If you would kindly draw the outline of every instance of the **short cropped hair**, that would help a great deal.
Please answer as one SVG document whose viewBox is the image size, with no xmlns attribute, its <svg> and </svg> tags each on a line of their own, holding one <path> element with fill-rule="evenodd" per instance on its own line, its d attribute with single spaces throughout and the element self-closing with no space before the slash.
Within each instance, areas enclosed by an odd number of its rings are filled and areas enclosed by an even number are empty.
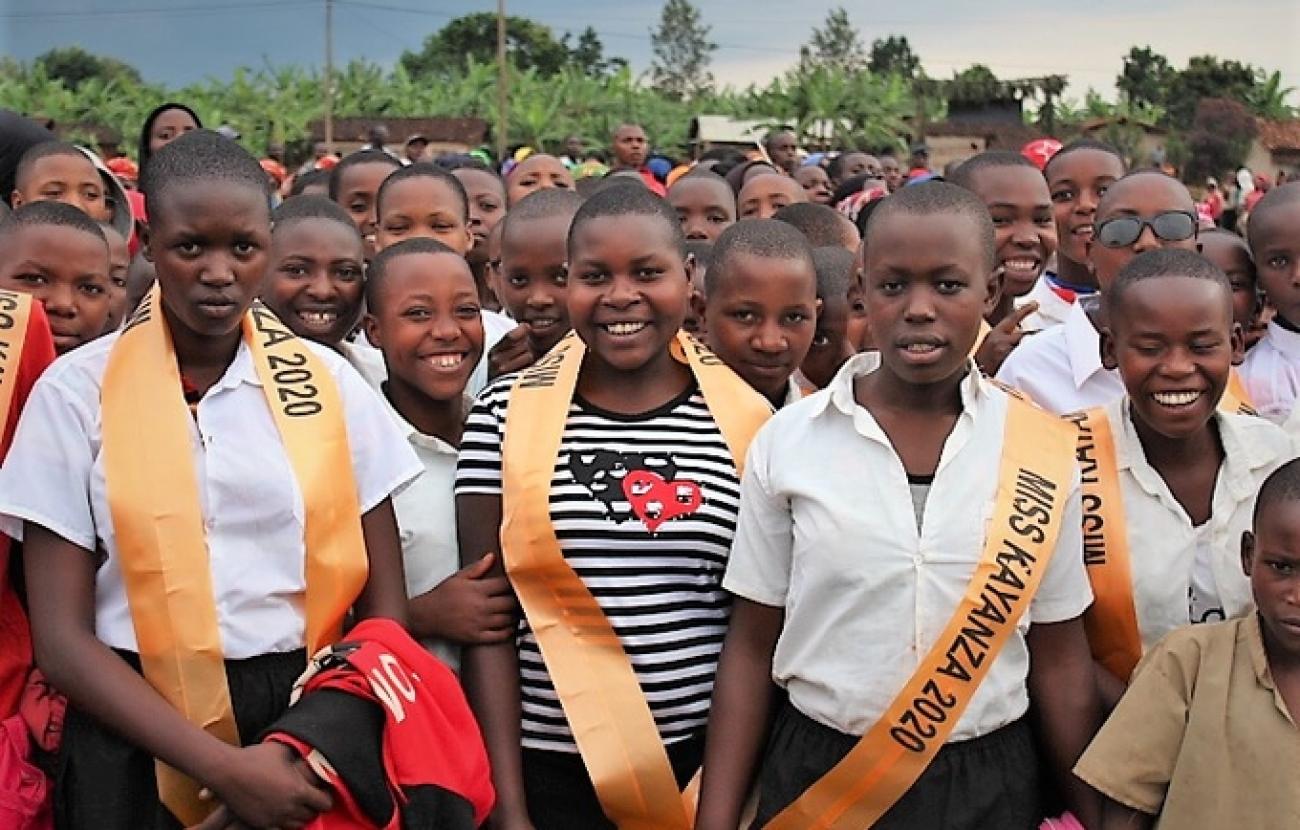
<svg viewBox="0 0 1300 830">
<path fill-rule="evenodd" d="M 388 267 L 392 260 L 403 256 L 421 254 L 440 254 L 447 253 L 459 257 L 455 251 L 440 241 L 424 237 L 417 237 L 407 239 L 385 248 L 377 253 L 367 266 L 364 293 L 367 306 L 372 310 L 377 307 L 380 290 L 386 278 Z"/>
<path fill-rule="evenodd" d="M 761 258 L 774 259 L 801 260 L 813 268 L 812 248 L 804 234 L 790 224 L 773 219 L 749 219 L 737 223 L 724 230 L 714 244 L 712 262 L 705 276 L 705 295 L 712 295 L 727 274 L 730 266 L 737 255 L 745 254 Z"/>
<path fill-rule="evenodd" d="M 970 191 L 947 182 L 937 181 L 928 181 L 900 189 L 886 198 L 879 201 L 879 207 L 874 210 L 867 224 L 863 241 L 869 251 L 873 247 L 872 237 L 881 224 L 883 218 L 896 214 L 903 214 L 911 216 L 932 216 L 938 214 L 955 214 L 971 221 L 978 236 L 986 264 L 991 271 L 996 263 L 996 248 L 993 224 L 985 204 Z"/>
<path fill-rule="evenodd" d="M 672 244 L 679 256 L 685 258 L 685 238 L 676 214 L 667 201 L 659 197 L 638 182 L 629 182 L 608 185 L 592 195 L 577 211 L 571 224 L 567 244 L 571 253 L 574 239 L 580 226 L 593 219 L 622 216 L 646 216 L 662 220 L 668 230 Z"/>
<path fill-rule="evenodd" d="M 1184 198 L 1183 203 L 1180 207 L 1194 212 L 1195 206 L 1195 201 L 1186 187 L 1180 180 L 1158 169 L 1147 168 L 1128 172 L 1113 183 L 1097 202 L 1097 213 L 1099 221 L 1102 208 L 1112 203 L 1118 194 L 1122 192 L 1120 185 L 1135 179 L 1152 177 L 1171 184 Z"/>
<path fill-rule="evenodd" d="M 1147 251 L 1135 257 L 1121 269 L 1109 289 L 1103 293 L 1102 300 L 1109 312 L 1120 307 L 1123 296 L 1134 284 L 1147 279 L 1162 277 L 1176 277 L 1208 280 L 1219 285 L 1225 293 L 1225 303 L 1230 302 L 1232 287 L 1228 277 L 1215 265 L 1199 253 L 1187 250 L 1167 248 Z"/>
<path fill-rule="evenodd" d="M 108 245 L 103 228 L 79 208 L 58 201 L 38 201 L 27 203 L 18 208 L 14 209 L 0 220 L 0 244 L 24 228 L 38 226 L 57 226 L 68 227 L 91 235 Z"/>
<path fill-rule="evenodd" d="M 93 162 L 77 147 L 71 143 L 59 141 L 46 141 L 34 145 L 27 149 L 20 158 L 15 171 L 15 188 L 21 190 L 25 185 L 31 174 L 33 168 L 37 162 L 45 158 L 56 156 L 68 156 L 82 160 L 93 169 Z"/>
<path fill-rule="evenodd" d="M 578 210 L 586 200 L 575 191 L 557 188 L 546 188 L 528 194 L 511 208 L 501 220 L 503 237 L 525 222 L 556 217 L 566 218 L 571 222 Z"/>
<path fill-rule="evenodd" d="M 270 204 L 270 184 L 267 175 L 256 159 L 238 144 L 213 131 L 197 130 L 185 133 L 158 150 L 141 173 L 140 188 L 147 200 L 151 219 L 156 219 L 162 205 L 164 193 L 175 187 L 203 180 L 220 181 L 243 185 L 255 190 L 265 199 L 269 216 Z"/>
<path fill-rule="evenodd" d="M 400 166 L 384 179 L 377 191 L 375 203 L 377 213 L 381 213 L 385 194 L 392 186 L 403 181 L 419 177 L 427 177 L 443 182 L 455 195 L 461 210 L 461 218 L 468 223 L 469 215 L 469 199 L 463 184 L 450 171 L 429 162 L 419 162 L 404 166 Z"/>
<path fill-rule="evenodd" d="M 356 234 L 359 241 L 360 234 L 347 211 L 337 203 L 323 196 L 307 195 L 290 196 L 276 208 L 272 215 L 272 227 L 273 235 L 280 229 L 302 220 L 315 219 L 333 221 L 345 226 Z"/>
<path fill-rule="evenodd" d="M 817 296 L 824 301 L 833 298 L 845 299 L 853 282 L 855 273 L 855 256 L 840 245 L 814 247 L 812 254 L 817 280 Z"/>
<path fill-rule="evenodd" d="M 373 163 L 383 164 L 398 168 L 402 166 L 399 160 L 385 152 L 380 150 L 367 149 L 354 152 L 346 156 L 341 160 L 330 170 L 328 190 L 328 197 L 336 201 L 341 197 L 341 182 L 344 174 L 350 167 Z"/>
<path fill-rule="evenodd" d="M 1252 220 L 1255 220 L 1276 208 L 1300 202 L 1300 182 L 1292 181 L 1270 190 L 1257 202 L 1250 214 Z M 1247 237 L 1253 247 L 1258 244 L 1252 232 L 1252 225 L 1256 224 L 1252 221 L 1247 223 Z"/>
<path fill-rule="evenodd" d="M 997 150 L 983 152 L 960 163 L 946 180 L 951 183 L 969 190 L 973 190 L 973 182 L 975 177 L 981 170 L 1012 167 L 1023 167 L 1028 168 L 1038 174 L 1038 168 L 1024 156 L 1017 152 Z"/>
<path fill-rule="evenodd" d="M 1121 169 L 1127 171 L 1127 165 L 1119 150 L 1111 144 L 1091 138 L 1082 138 L 1071 142 L 1058 151 L 1048 160 L 1043 169 L 1044 176 L 1050 178 L 1050 169 L 1063 158 L 1074 152 L 1082 150 L 1095 150 L 1110 154 L 1119 162 Z"/>
<path fill-rule="evenodd" d="M 1263 511 L 1283 502 L 1300 501 L 1300 459 L 1292 459 L 1275 470 L 1266 477 L 1258 493 L 1252 515 L 1252 526 L 1257 528 Z"/>
<path fill-rule="evenodd" d="M 856 245 L 860 240 L 855 226 L 848 218 L 838 211 L 828 206 L 809 202 L 792 204 L 782 207 L 775 212 L 772 218 L 787 223 L 803 233 L 811 247 Z"/>
<path fill-rule="evenodd" d="M 323 184 L 328 189 L 331 171 L 324 169 L 313 169 L 302 174 L 295 176 L 290 191 L 290 197 L 302 195 L 306 188 Z"/>
</svg>

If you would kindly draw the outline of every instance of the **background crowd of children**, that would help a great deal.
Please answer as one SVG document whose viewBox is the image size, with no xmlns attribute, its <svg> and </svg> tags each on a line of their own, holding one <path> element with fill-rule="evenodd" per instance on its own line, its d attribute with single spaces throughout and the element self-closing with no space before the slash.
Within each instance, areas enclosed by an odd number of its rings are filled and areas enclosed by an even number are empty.
<svg viewBox="0 0 1300 830">
<path fill-rule="evenodd" d="M 1116 149 L 1091 139 L 982 153 L 935 173 L 921 144 L 905 159 L 850 150 L 807 156 L 791 131 L 773 131 L 749 155 L 726 150 L 678 165 L 655 153 L 639 125 L 619 126 L 605 155 L 571 139 L 560 158 L 525 148 L 498 166 L 484 153 L 429 158 L 418 135 L 398 154 L 380 129 L 342 159 L 322 147 L 297 171 L 256 159 L 181 103 L 163 104 L 142 125 L 137 164 L 105 163 L 10 113 L 0 115 L 0 603 L 0 826 L 19 828 L 665 828 L 1279 828 L 1300 826 L 1300 301 L 1300 184 L 1233 174 L 1231 195 L 1210 179 L 1200 201 L 1165 170 L 1130 170 Z"/>
</svg>

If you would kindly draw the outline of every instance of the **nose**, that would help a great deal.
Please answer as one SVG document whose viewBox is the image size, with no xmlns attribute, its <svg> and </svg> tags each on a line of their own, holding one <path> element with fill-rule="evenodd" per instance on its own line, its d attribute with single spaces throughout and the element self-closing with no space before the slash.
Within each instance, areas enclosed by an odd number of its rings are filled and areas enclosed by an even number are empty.
<svg viewBox="0 0 1300 830">
<path fill-rule="evenodd" d="M 1015 244 L 1026 247 L 1030 247 L 1036 245 L 1041 240 L 1037 230 L 1032 223 L 1026 222 L 1019 222 L 1014 225 L 1011 239 Z"/>
<path fill-rule="evenodd" d="M 913 289 L 908 292 L 904 312 L 905 320 L 912 323 L 923 323 L 931 321 L 935 318 L 935 309 L 931 291 L 922 289 Z"/>
<path fill-rule="evenodd" d="M 1196 371 L 1196 365 L 1189 350 L 1185 348 L 1173 348 L 1169 352 L 1160 367 L 1162 374 L 1168 377 L 1177 378 L 1188 376 Z"/>
<path fill-rule="evenodd" d="M 1136 255 L 1150 250 L 1154 250 L 1163 247 L 1163 243 L 1156 236 L 1150 225 L 1144 225 L 1138 239 L 1133 243 L 1132 248 Z"/>
<path fill-rule="evenodd" d="M 788 341 L 783 330 L 776 320 L 770 318 L 761 323 L 754 333 L 751 344 L 756 352 L 772 355 L 783 353 L 788 349 Z"/>
<path fill-rule="evenodd" d="M 631 279 L 626 276 L 619 275 L 614 277 L 609 283 L 601 299 L 602 303 L 607 306 L 617 308 L 627 308 L 637 302 L 638 293 Z"/>
<path fill-rule="evenodd" d="M 536 284 L 541 281 L 535 281 L 533 290 L 528 295 L 526 299 L 527 306 L 532 309 L 547 309 L 555 304 L 554 298 L 550 292 L 543 290 Z"/>
<path fill-rule="evenodd" d="M 41 298 L 45 310 L 48 315 L 66 318 L 71 318 L 77 315 L 75 300 L 75 287 L 67 284 L 59 283 L 53 283 Z"/>
<path fill-rule="evenodd" d="M 1092 188 L 1081 188 L 1078 195 L 1074 209 L 1076 213 L 1095 213 L 1100 197 Z"/>
<path fill-rule="evenodd" d="M 232 284 L 235 280 L 234 270 L 229 258 L 218 254 L 213 254 L 200 270 L 199 281 L 204 285 L 214 287 L 222 287 Z"/>
<path fill-rule="evenodd" d="M 707 240 L 708 236 L 705 230 L 704 221 L 698 218 L 688 218 L 683 221 L 683 230 L 688 240 Z"/>
<path fill-rule="evenodd" d="M 434 340 L 442 342 L 453 341 L 460 337 L 461 330 L 453 314 L 435 314 L 431 322 L 429 331 Z"/>
<path fill-rule="evenodd" d="M 319 301 L 329 301 L 335 299 L 338 295 L 337 287 L 326 272 L 322 269 L 313 273 L 306 289 L 306 293 L 309 298 Z"/>
</svg>

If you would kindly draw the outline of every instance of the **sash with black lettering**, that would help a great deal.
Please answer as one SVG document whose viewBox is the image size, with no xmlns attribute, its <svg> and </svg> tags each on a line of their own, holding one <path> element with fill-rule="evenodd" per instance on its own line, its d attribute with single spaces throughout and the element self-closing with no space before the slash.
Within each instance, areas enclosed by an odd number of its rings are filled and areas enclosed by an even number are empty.
<svg viewBox="0 0 1300 830">
<path fill-rule="evenodd" d="M 1013 396 L 1009 403 L 994 509 L 983 551 L 966 592 L 943 632 L 884 714 L 843 759 L 767 825 L 767 830 L 861 830 L 872 826 L 907 792 L 945 743 L 1032 600 L 1056 546 L 1074 467 L 1073 438 L 1066 423 Z"/>
<path fill-rule="evenodd" d="M 197 479 L 192 457 L 191 414 L 184 399 L 176 356 L 156 286 L 121 334 L 109 357 L 102 388 L 103 447 L 107 492 L 122 572 L 145 678 L 187 720 L 233 746 L 239 740 L 229 694 Z M 310 653 L 338 638 L 344 616 L 366 583 L 368 568 L 342 403 L 329 369 L 265 307 L 256 302 L 243 319 L 242 332 L 300 490 L 305 510 L 306 641 Z M 157 763 L 159 793 L 164 804 L 186 825 L 199 823 L 213 807 L 198 798 L 198 785 L 171 767 Z"/>
<path fill-rule="evenodd" d="M 10 410 L 13 403 L 21 359 L 34 299 L 28 294 L 0 289 L 0 432 L 6 431 L 9 422 Z"/>
<path fill-rule="evenodd" d="M 692 797 L 680 793 L 654 719 L 620 640 L 594 596 L 564 558 L 550 520 L 549 499 L 554 468 L 586 345 L 572 332 L 548 354 L 520 375 L 512 390 L 507 410 L 503 454 L 503 522 L 501 536 L 504 564 L 538 645 L 605 814 L 622 830 L 689 830 L 692 823 Z M 752 436 L 772 413 L 766 401 L 689 334 L 680 333 L 672 348 L 675 358 L 689 365 L 739 471 Z"/>
</svg>

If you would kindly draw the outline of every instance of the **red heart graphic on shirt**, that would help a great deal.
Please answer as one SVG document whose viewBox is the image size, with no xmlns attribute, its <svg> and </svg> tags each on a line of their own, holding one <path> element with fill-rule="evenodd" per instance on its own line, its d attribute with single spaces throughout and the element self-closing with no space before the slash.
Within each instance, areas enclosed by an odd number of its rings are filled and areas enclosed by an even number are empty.
<svg viewBox="0 0 1300 830">
<path fill-rule="evenodd" d="M 645 470 L 630 471 L 624 478 L 622 488 L 634 514 L 640 519 L 650 533 L 655 533 L 662 524 L 672 519 L 693 513 L 699 508 L 703 501 L 701 488 L 695 482 L 684 480 L 667 481 L 657 473 Z"/>
</svg>

